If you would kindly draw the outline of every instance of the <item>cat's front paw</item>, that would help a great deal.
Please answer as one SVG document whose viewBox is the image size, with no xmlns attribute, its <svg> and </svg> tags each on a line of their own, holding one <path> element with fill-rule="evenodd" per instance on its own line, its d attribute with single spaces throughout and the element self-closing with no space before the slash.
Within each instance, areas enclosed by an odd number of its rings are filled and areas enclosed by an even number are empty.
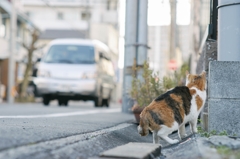
<svg viewBox="0 0 240 159">
<path fill-rule="evenodd" d="M 196 134 L 197 132 L 198 134 L 198 132 L 197 128 L 195 128 L 191 131 Z"/>
<path fill-rule="evenodd" d="M 183 134 L 185 135 L 181 135 L 181 137 L 182 139 L 188 136 L 186 135 L 188 134 Z"/>
<path fill-rule="evenodd" d="M 179 142 L 179 140 L 175 139 L 173 139 L 170 143 L 170 144 L 174 144 Z"/>
</svg>

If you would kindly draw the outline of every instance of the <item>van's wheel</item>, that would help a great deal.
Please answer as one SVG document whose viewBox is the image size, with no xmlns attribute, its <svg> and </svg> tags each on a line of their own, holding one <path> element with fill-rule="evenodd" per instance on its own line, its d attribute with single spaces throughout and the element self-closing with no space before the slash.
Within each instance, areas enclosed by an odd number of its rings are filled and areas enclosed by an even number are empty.
<svg viewBox="0 0 240 159">
<path fill-rule="evenodd" d="M 95 97 L 94 102 L 94 106 L 97 107 L 102 107 L 103 105 L 103 100 L 101 96 L 101 94 L 99 97 Z"/>
<path fill-rule="evenodd" d="M 103 99 L 103 105 L 107 106 L 105 107 L 109 107 L 109 105 L 110 99 L 109 98 L 107 99 Z"/>
<path fill-rule="evenodd" d="M 103 105 L 106 105 L 104 106 L 109 107 L 111 99 L 111 95 L 108 95 L 110 96 L 106 99 L 103 99 Z"/>
<path fill-rule="evenodd" d="M 50 100 L 51 100 L 49 96 L 50 95 L 43 95 L 43 103 L 45 106 L 49 106 Z"/>
<path fill-rule="evenodd" d="M 58 99 L 58 106 L 62 106 L 63 105 L 63 101 L 60 99 Z"/>
<path fill-rule="evenodd" d="M 58 106 L 66 106 L 67 108 L 68 104 L 68 100 L 69 102 L 68 98 L 61 97 L 57 99 L 58 101 Z"/>
<path fill-rule="evenodd" d="M 110 90 L 109 97 L 107 99 L 103 99 L 103 105 L 106 105 L 104 106 L 109 107 L 111 99 L 111 92 Z"/>
<path fill-rule="evenodd" d="M 69 100 L 65 99 L 67 100 L 64 100 L 64 106 L 66 106 L 67 108 Z"/>
</svg>

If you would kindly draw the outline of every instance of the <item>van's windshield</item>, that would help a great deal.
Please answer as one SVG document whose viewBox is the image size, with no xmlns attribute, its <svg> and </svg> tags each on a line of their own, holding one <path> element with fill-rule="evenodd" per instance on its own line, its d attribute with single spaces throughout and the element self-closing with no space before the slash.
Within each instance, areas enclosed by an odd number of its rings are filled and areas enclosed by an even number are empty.
<svg viewBox="0 0 240 159">
<path fill-rule="evenodd" d="M 94 52 L 94 47 L 90 46 L 78 45 L 53 45 L 49 50 L 45 57 L 44 57 L 43 61 L 47 63 L 61 63 L 78 64 L 91 64 L 95 63 Z"/>
</svg>

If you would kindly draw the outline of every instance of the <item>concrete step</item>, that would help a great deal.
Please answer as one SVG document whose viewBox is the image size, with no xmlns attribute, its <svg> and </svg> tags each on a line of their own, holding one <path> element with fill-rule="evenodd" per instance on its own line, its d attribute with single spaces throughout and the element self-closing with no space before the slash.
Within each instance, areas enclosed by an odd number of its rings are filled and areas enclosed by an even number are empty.
<svg viewBox="0 0 240 159">
<path fill-rule="evenodd" d="M 123 158 L 128 159 L 126 158 L 137 159 L 148 159 L 153 158 L 157 156 L 160 156 L 161 152 L 161 146 L 160 144 L 144 143 L 130 142 L 130 143 L 116 147 L 112 149 L 106 151 L 101 154 L 100 155 L 99 159 L 103 159 L 106 158 L 108 159 L 113 158 L 111 159 L 118 158 Z M 96 158 L 91 158 L 94 159 L 98 159 Z"/>
</svg>

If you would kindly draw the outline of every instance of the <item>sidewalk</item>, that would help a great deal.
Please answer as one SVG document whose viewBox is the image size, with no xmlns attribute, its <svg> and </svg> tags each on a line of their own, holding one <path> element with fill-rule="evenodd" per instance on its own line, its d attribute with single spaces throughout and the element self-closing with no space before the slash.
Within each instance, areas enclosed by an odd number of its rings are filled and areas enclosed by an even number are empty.
<svg viewBox="0 0 240 159">
<path fill-rule="evenodd" d="M 142 140 L 137 141 L 133 143 L 128 143 L 100 153 L 98 157 L 92 158 L 90 159 L 104 159 L 109 157 L 113 159 L 116 158 L 120 158 L 151 159 L 210 159 L 229 159 L 227 158 L 236 159 L 240 159 L 240 138 L 231 137 L 225 136 L 211 136 L 210 138 L 202 137 L 198 134 L 191 134 L 188 125 L 187 128 L 187 133 L 189 136 L 184 139 L 177 144 L 171 145 L 162 140 L 160 140 L 161 145 L 151 144 L 153 140 L 148 138 L 152 138 L 151 132 L 147 137 L 140 137 L 143 139 L 146 138 L 150 142 L 146 143 L 142 143 Z M 178 135 L 176 131 L 170 135 L 171 138 L 178 139 Z M 132 126 L 133 133 L 130 135 L 139 137 L 136 129 L 134 133 L 134 128 Z M 137 125 L 133 126 L 137 129 Z"/>
</svg>

